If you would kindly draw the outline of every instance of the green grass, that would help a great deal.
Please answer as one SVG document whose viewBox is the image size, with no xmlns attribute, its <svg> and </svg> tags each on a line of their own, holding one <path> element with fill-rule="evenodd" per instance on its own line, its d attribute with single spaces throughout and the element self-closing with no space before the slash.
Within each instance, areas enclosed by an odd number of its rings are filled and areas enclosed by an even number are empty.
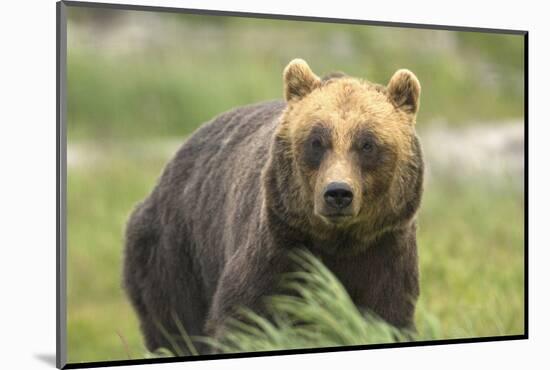
<svg viewBox="0 0 550 370">
<path fill-rule="evenodd" d="M 109 166 L 97 168 L 83 168 L 76 170 L 69 169 L 67 188 L 68 210 L 67 218 L 68 242 L 68 362 L 108 359 L 126 359 L 127 355 L 117 332 L 124 337 L 132 351 L 133 356 L 139 358 L 143 352 L 143 345 L 139 333 L 137 320 L 123 293 L 121 286 L 121 275 L 123 232 L 126 219 L 137 200 L 144 197 L 153 186 L 161 168 L 160 163 L 153 165 L 144 160 L 137 163 L 115 159 Z"/>
<path fill-rule="evenodd" d="M 441 330 L 445 338 L 454 338 L 511 334 L 521 334 L 523 330 L 524 279 L 523 228 L 524 212 L 523 189 L 517 185 L 518 179 L 500 179 L 501 182 L 492 183 L 487 179 L 465 178 L 467 179 L 452 179 L 438 183 L 428 184 L 424 203 L 420 213 L 419 232 L 421 283 L 421 303 L 441 321 Z"/>
<path fill-rule="evenodd" d="M 421 292 L 416 320 L 420 337 L 456 338 L 519 334 L 524 331 L 523 250 L 523 192 L 518 179 L 496 178 L 456 178 L 452 177 L 433 178 L 426 185 L 425 195 L 419 217 L 418 237 L 420 260 Z M 144 198 L 152 188 L 167 158 L 152 155 L 137 158 L 120 145 L 101 149 L 104 160 L 69 168 L 68 179 L 68 362 L 112 360 L 144 357 L 146 352 L 139 332 L 137 320 L 121 288 L 122 236 L 126 219 L 135 203 Z M 342 324 L 355 322 L 353 317 L 337 318 Z M 281 345 L 286 344 L 283 334 L 290 332 L 284 327 L 279 338 Z M 331 340 L 327 344 L 352 343 L 347 340 Z M 367 332 L 366 336 L 357 336 L 356 341 L 370 340 Z M 265 346 L 273 344 L 275 337 L 264 341 Z M 307 345 L 301 337 L 295 345 L 302 346 Z M 120 337 L 121 335 L 129 348 L 129 353 Z M 319 339 L 310 343 L 317 347 Z M 311 315 L 321 314 L 312 309 Z M 361 330 L 361 324 L 353 330 Z"/>
<path fill-rule="evenodd" d="M 296 250 L 290 254 L 298 268 L 297 272 L 284 274 L 280 285 L 285 289 L 286 295 L 279 295 L 266 298 L 268 311 L 272 319 L 268 320 L 245 308 L 241 310 L 239 321 L 235 319 L 228 320 L 226 332 L 220 340 L 207 339 L 203 340 L 213 348 L 225 353 L 265 351 L 290 349 L 319 348 L 400 342 L 436 339 L 438 335 L 437 323 L 432 320 L 427 322 L 422 333 L 399 331 L 371 313 L 359 311 L 338 279 L 317 259 L 310 253 L 304 250 Z"/>
</svg>

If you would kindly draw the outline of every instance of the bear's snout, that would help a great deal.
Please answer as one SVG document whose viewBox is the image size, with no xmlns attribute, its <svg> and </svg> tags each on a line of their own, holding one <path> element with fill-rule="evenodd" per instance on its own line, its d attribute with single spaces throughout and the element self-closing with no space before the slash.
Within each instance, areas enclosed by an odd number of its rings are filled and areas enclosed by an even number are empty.
<svg viewBox="0 0 550 370">
<path fill-rule="evenodd" d="M 353 200 L 353 192 L 351 187 L 347 183 L 343 182 L 330 182 L 326 187 L 323 195 L 328 212 L 327 216 L 348 216 L 352 213 L 347 211 Z"/>
</svg>

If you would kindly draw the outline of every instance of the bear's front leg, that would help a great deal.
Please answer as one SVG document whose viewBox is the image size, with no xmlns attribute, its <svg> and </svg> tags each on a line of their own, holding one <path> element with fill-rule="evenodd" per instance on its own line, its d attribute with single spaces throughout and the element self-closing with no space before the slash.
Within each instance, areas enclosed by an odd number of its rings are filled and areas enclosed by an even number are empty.
<svg viewBox="0 0 550 370">
<path fill-rule="evenodd" d="M 239 308 L 245 307 L 261 315 L 266 315 L 263 298 L 275 294 L 278 287 L 280 275 L 289 269 L 288 250 L 269 245 L 262 245 L 248 246 L 236 252 L 228 262 L 219 280 L 213 299 L 205 329 L 208 335 L 217 339 L 222 337 L 227 318 L 238 318 L 237 313 Z"/>
<path fill-rule="evenodd" d="M 408 330 L 414 330 L 414 316 L 416 301 L 419 295 L 419 283 L 417 250 L 414 229 L 404 231 L 389 233 L 380 238 L 376 243 L 364 248 L 363 252 L 347 256 L 325 256 L 322 260 L 341 282 L 357 307 L 367 312 L 371 312 L 397 328 Z"/>
<path fill-rule="evenodd" d="M 375 262 L 378 267 L 373 269 L 375 273 L 369 275 L 375 296 L 370 296 L 368 292 L 364 292 L 369 298 L 372 306 L 366 305 L 386 321 L 397 328 L 415 332 L 414 316 L 416 303 L 419 295 L 419 277 L 415 225 L 407 230 L 395 233 L 382 239 L 379 245 L 369 250 L 368 259 Z"/>
</svg>

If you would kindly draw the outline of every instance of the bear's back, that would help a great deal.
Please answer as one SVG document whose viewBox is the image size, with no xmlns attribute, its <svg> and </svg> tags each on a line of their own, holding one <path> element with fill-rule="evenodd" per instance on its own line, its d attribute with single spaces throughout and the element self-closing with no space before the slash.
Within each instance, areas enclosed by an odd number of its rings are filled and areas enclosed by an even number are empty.
<svg viewBox="0 0 550 370">
<path fill-rule="evenodd" d="M 279 117 L 286 105 L 282 100 L 276 100 L 239 107 L 221 114 L 199 127 L 182 146 L 176 157 L 200 154 L 206 160 L 212 159 L 219 155 L 238 154 L 243 150 L 250 150 L 255 148 L 255 144 L 259 144 L 263 147 L 270 142 L 265 141 L 265 135 L 270 135 L 275 130 Z"/>
<path fill-rule="evenodd" d="M 194 134 L 190 136 L 167 165 L 151 198 L 164 219 L 161 223 L 165 225 L 174 223 L 174 229 L 183 229 L 186 236 L 186 242 L 200 240 L 201 244 L 188 246 L 194 255 L 206 253 L 217 257 L 209 259 L 216 266 L 204 266 L 200 269 L 209 273 L 204 278 L 214 284 L 218 274 L 226 260 L 234 251 L 235 246 L 243 245 L 243 239 L 254 221 L 259 218 L 261 202 L 261 172 L 267 162 L 270 145 L 280 116 L 286 105 L 284 101 L 271 101 L 262 103 L 240 107 L 222 114 L 201 126 Z"/>
<path fill-rule="evenodd" d="M 252 175 L 242 170 L 259 170 L 267 158 L 272 136 L 277 126 L 279 117 L 286 105 L 283 101 L 269 101 L 261 103 L 239 107 L 221 114 L 203 125 L 190 136 L 178 151 L 167 167 L 167 171 L 172 170 L 176 174 L 186 177 L 178 180 L 191 184 L 198 180 L 214 179 L 221 180 L 237 180 L 232 178 L 236 176 Z M 233 184 L 223 182 L 218 184 L 226 187 Z"/>
</svg>

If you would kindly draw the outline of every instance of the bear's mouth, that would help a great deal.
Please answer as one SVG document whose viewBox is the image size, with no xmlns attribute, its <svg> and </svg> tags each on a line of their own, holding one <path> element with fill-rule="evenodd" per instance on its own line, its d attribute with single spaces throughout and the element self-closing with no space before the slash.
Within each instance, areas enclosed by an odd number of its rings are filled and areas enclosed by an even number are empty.
<svg viewBox="0 0 550 370">
<path fill-rule="evenodd" d="M 339 213 L 334 213 L 332 214 L 323 214 L 322 217 L 326 221 L 331 224 L 341 224 L 353 218 L 353 214 Z"/>
</svg>

